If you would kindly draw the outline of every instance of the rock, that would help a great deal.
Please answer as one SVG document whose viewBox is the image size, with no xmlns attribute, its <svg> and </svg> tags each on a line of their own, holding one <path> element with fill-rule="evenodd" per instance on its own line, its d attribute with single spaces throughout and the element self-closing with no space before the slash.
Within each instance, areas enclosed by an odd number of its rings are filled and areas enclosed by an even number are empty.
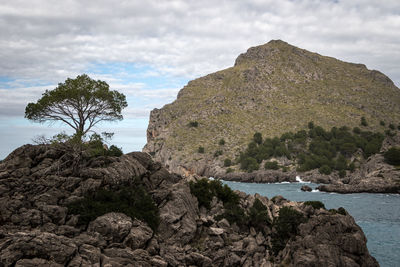
<svg viewBox="0 0 400 267">
<path fill-rule="evenodd" d="M 138 220 L 134 220 L 132 226 L 129 233 L 125 238 L 123 243 L 127 246 L 134 250 L 140 248 L 144 248 L 148 241 L 152 238 L 153 232 L 150 227 L 147 226 L 147 224 Z"/>
<path fill-rule="evenodd" d="M 209 234 L 212 235 L 217 235 L 215 236 L 222 235 L 225 231 L 225 230 L 221 228 L 210 227 L 209 230 Z"/>
<path fill-rule="evenodd" d="M 33 146 L 27 145 L 16 150 L 0 163 L 0 266 L 149 266 L 262 266 L 285 265 L 289 255 L 295 255 L 294 260 L 299 264 L 314 265 L 319 262 L 327 263 L 332 260 L 339 264 L 372 266 L 376 263 L 367 251 L 365 237 L 350 215 L 333 215 L 323 210 L 316 212 L 300 204 L 289 201 L 280 196 L 270 200 L 259 195 L 250 196 L 242 192 L 235 191 L 239 198 L 239 206 L 248 213 L 255 200 L 259 199 L 267 208 L 268 215 L 272 221 L 282 206 L 291 206 L 310 217 L 309 222 L 301 225 L 300 234 L 292 238 L 272 264 L 270 258 L 271 234 L 277 229 L 265 227 L 260 228 L 247 224 L 238 226 L 224 218 L 217 221 L 216 217 L 225 211 L 224 203 L 216 197 L 213 198 L 210 211 L 203 207 L 199 209 L 197 199 L 191 193 L 187 181 L 177 174 L 171 174 L 158 163 L 153 162 L 148 154 L 136 152 L 116 158 L 97 157 L 84 161 L 79 174 L 68 167 L 58 168 L 66 152 L 56 150 L 51 146 Z M 110 212 L 96 218 L 87 225 L 79 225 L 79 215 L 70 213 L 68 205 L 77 200 L 81 200 L 86 193 L 99 189 L 112 190 L 118 186 L 132 183 L 132 175 L 138 175 L 135 179 L 146 189 L 159 209 L 160 223 L 158 229 L 154 231 L 144 222 L 121 213 Z M 30 168 L 30 174 L 25 170 L 14 172 L 15 169 Z"/>
<path fill-rule="evenodd" d="M 303 191 L 311 192 L 312 190 L 312 188 L 306 185 L 303 185 L 301 188 L 302 192 Z"/>
<path fill-rule="evenodd" d="M 106 241 L 113 243 L 119 243 L 130 233 L 132 225 L 132 219 L 124 214 L 122 213 L 108 213 L 104 215 L 97 218 L 89 224 L 88 232 L 96 232 L 102 235 Z"/>
</svg>

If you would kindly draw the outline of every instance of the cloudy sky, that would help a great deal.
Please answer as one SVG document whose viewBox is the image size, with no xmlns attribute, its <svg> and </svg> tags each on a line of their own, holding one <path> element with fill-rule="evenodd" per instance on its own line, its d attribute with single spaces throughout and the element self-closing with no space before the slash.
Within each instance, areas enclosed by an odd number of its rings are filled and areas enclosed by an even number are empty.
<svg viewBox="0 0 400 267">
<path fill-rule="evenodd" d="M 400 86 L 400 0 L 351 0 L 346 1 L 302 0 L 194 1 L 190 0 L 164 1 L 109 1 L 103 0 L 89 1 L 67 0 L 63 1 L 51 0 L 0 0 L 0 159 L 22 144 L 31 143 L 33 137 L 43 134 L 50 136 L 67 129 L 60 124 L 44 125 L 29 122 L 24 117 L 24 110 L 28 102 L 36 101 L 45 89 L 54 89 L 58 83 L 86 72 L 93 78 L 107 81 L 113 89 L 123 92 L 127 97 L 129 106 L 124 112 L 124 121 L 100 126 L 99 131 L 107 130 L 115 132 L 114 143 L 123 148 L 124 152 L 142 149 L 146 141 L 146 130 L 150 109 L 159 108 L 175 99 L 178 91 L 190 80 L 233 65 L 235 58 L 250 47 L 265 43 L 272 39 L 280 39 L 302 48 L 347 61 L 366 64 L 368 68 L 381 70 Z"/>
</svg>

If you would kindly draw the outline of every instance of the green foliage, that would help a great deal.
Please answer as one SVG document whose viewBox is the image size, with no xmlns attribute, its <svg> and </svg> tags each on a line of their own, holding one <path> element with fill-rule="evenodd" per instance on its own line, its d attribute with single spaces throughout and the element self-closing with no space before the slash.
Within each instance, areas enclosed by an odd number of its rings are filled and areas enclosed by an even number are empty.
<svg viewBox="0 0 400 267">
<path fill-rule="evenodd" d="M 346 175 L 346 170 L 340 170 L 338 174 L 340 178 L 344 178 Z"/>
<path fill-rule="evenodd" d="M 308 128 L 311 129 L 315 128 L 314 127 L 314 122 L 310 121 L 308 124 Z"/>
<path fill-rule="evenodd" d="M 231 159 L 227 158 L 224 160 L 224 167 L 228 167 L 232 165 L 232 163 Z"/>
<path fill-rule="evenodd" d="M 204 147 L 200 146 L 199 145 L 197 152 L 202 154 L 206 152 L 205 151 Z"/>
<path fill-rule="evenodd" d="M 84 144 L 85 149 L 89 154 L 91 157 L 106 156 L 114 156 L 118 157 L 122 155 L 123 154 L 122 150 L 114 145 L 112 145 L 107 149 L 104 143 L 104 138 L 102 138 L 99 134 L 95 133 L 90 136 L 90 137 L 88 142 Z"/>
<path fill-rule="evenodd" d="M 391 124 L 390 122 L 389 127 L 391 130 L 395 130 L 395 126 L 392 122 Z"/>
<path fill-rule="evenodd" d="M 35 103 L 30 103 L 26 106 L 25 113 L 25 118 L 39 123 L 50 122 L 62 122 L 73 128 L 76 132 L 76 136 L 83 137 L 94 126 L 103 121 L 109 121 L 122 120 L 123 117 L 121 112 L 127 105 L 126 96 L 116 91 L 110 91 L 107 82 L 91 79 L 88 75 L 84 74 L 78 76 L 74 79 L 68 78 L 64 83 L 60 83 L 54 90 L 47 90 L 43 93 L 41 98 Z"/>
<path fill-rule="evenodd" d="M 389 164 L 397 166 L 400 165 L 400 148 L 396 147 L 391 147 L 391 148 L 387 150 L 384 154 L 385 162 Z"/>
<path fill-rule="evenodd" d="M 358 134 L 362 133 L 361 132 L 361 129 L 358 127 L 354 127 L 353 129 L 353 133 Z"/>
<path fill-rule="evenodd" d="M 269 219 L 267 208 L 257 197 L 249 211 L 249 221 L 252 226 L 256 229 L 260 229 L 261 230 L 266 226 L 270 226 L 271 224 L 270 217 Z"/>
<path fill-rule="evenodd" d="M 321 208 L 326 209 L 324 204 L 320 201 L 306 201 L 305 200 L 304 205 L 308 205 L 312 206 L 315 209 L 319 209 Z"/>
<path fill-rule="evenodd" d="M 267 171 L 268 169 L 277 170 L 279 169 L 279 166 L 277 161 L 273 161 L 269 162 L 266 162 L 264 166 L 264 167 Z"/>
<path fill-rule="evenodd" d="M 347 215 L 348 214 L 346 210 L 342 207 L 339 207 L 338 209 L 338 213 L 342 215 Z"/>
<path fill-rule="evenodd" d="M 319 172 L 322 174 L 326 174 L 327 175 L 331 174 L 332 170 L 331 167 L 328 166 L 328 165 L 324 165 L 319 168 Z"/>
<path fill-rule="evenodd" d="M 226 171 L 227 174 L 230 173 L 234 172 L 234 169 L 230 168 L 229 167 Z"/>
<path fill-rule="evenodd" d="M 224 139 L 220 139 L 219 141 L 219 145 L 225 145 L 225 140 Z"/>
<path fill-rule="evenodd" d="M 211 207 L 211 202 L 214 197 L 222 201 L 224 206 L 225 211 L 220 217 L 216 218 L 217 220 L 225 218 L 232 224 L 236 222 L 238 226 L 242 226 L 247 223 L 248 219 L 243 209 L 239 205 L 239 196 L 235 193 L 226 185 L 222 185 L 222 183 L 217 180 L 209 181 L 204 178 L 195 182 L 191 181 L 189 184 L 191 192 L 198 200 L 199 204 L 199 207 L 203 206 L 208 209 L 212 208 Z"/>
<path fill-rule="evenodd" d="M 223 154 L 222 150 L 218 150 L 214 153 L 214 157 L 218 157 Z"/>
<path fill-rule="evenodd" d="M 194 128 L 198 127 L 198 122 L 196 121 L 190 121 L 188 124 L 189 127 L 194 127 Z"/>
<path fill-rule="evenodd" d="M 381 126 L 385 126 L 385 122 L 382 120 L 381 119 L 380 124 Z"/>
<path fill-rule="evenodd" d="M 386 135 L 392 137 L 393 137 L 397 134 L 389 129 L 388 128 L 385 132 Z"/>
<path fill-rule="evenodd" d="M 306 219 L 301 212 L 297 211 L 291 207 L 282 207 L 279 211 L 279 216 L 273 221 L 273 226 L 276 230 L 276 234 L 273 234 L 271 242 L 272 244 L 272 252 L 276 255 L 286 246 L 286 242 L 293 236 L 298 235 L 298 226 L 302 223 L 306 221 Z"/>
<path fill-rule="evenodd" d="M 68 205 L 68 214 L 79 214 L 79 219 L 78 224 L 82 225 L 86 225 L 91 221 L 100 216 L 110 212 L 120 212 L 125 214 L 133 219 L 134 218 L 145 221 L 153 230 L 156 230 L 159 224 L 159 212 L 157 206 L 142 185 L 136 184 L 137 185 L 123 186 L 119 186 L 112 190 L 99 189 L 93 192 L 86 194 L 82 200 L 79 200 Z"/>
<path fill-rule="evenodd" d="M 262 134 L 258 132 L 256 132 L 253 137 L 254 142 L 258 144 L 261 144 L 263 140 L 262 139 Z"/>
<path fill-rule="evenodd" d="M 360 123 L 361 125 L 366 127 L 367 125 L 368 127 L 368 124 L 365 117 L 361 117 L 361 122 Z"/>
<path fill-rule="evenodd" d="M 258 169 L 260 163 L 273 157 L 297 158 L 298 167 L 297 171 L 307 171 L 323 167 L 321 170 L 325 173 L 330 173 L 329 169 L 339 171 L 344 170 L 349 168 L 347 161 L 359 150 L 363 151 L 364 156 L 368 157 L 374 154 L 379 153 L 384 137 L 381 133 L 375 133 L 368 131 L 363 131 L 356 126 L 351 132 L 349 128 L 344 126 L 339 128 L 335 127 L 328 131 L 317 125 L 312 124 L 308 132 L 301 130 L 295 133 L 287 132 L 281 135 L 281 137 L 265 138 L 261 144 L 260 139 L 261 135 L 258 133 L 253 134 L 258 138 L 253 138 L 245 151 L 241 153 L 237 160 L 241 169 L 250 172 Z M 265 168 L 276 168 L 267 162 Z"/>
</svg>

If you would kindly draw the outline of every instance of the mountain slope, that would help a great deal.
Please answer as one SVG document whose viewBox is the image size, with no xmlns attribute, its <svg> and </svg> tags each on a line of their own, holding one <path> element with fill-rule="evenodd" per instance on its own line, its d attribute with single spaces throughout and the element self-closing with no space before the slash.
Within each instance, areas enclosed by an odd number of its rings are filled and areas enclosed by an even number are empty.
<svg viewBox="0 0 400 267">
<path fill-rule="evenodd" d="M 247 144 L 256 131 L 261 132 L 264 137 L 278 136 L 287 131 L 295 131 L 305 128 L 309 120 L 329 130 L 333 126 L 359 126 L 361 117 L 365 117 L 371 130 L 384 130 L 379 121 L 400 122 L 400 91 L 388 77 L 378 71 L 366 69 L 365 65 L 348 63 L 298 48 L 279 40 L 275 40 L 263 45 L 251 48 L 237 58 L 233 67 L 191 81 L 180 91 L 176 100 L 160 109 L 155 109 L 151 112 L 147 135 L 148 142 L 143 150 L 154 155 L 155 159 L 165 163 L 172 170 L 178 172 L 189 171 L 204 174 L 211 165 L 221 165 L 224 158 L 228 157 L 233 159 Z M 224 155 L 217 158 L 213 156 L 219 149 Z M 204 147 L 205 153 L 198 153 L 199 146 Z M 190 127 L 190 122 L 197 122 L 198 127 Z M 219 145 L 219 139 L 224 139 L 225 145 Z"/>
</svg>

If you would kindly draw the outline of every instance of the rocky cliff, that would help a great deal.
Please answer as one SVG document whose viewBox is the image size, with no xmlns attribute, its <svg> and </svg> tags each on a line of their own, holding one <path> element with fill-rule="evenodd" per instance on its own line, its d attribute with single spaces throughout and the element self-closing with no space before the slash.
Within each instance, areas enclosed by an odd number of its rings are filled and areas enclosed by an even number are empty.
<svg viewBox="0 0 400 267">
<path fill-rule="evenodd" d="M 218 167 L 222 167 L 224 158 L 234 159 L 245 148 L 255 132 L 260 132 L 265 137 L 280 136 L 283 132 L 305 129 L 310 120 L 328 130 L 334 126 L 340 127 L 344 125 L 352 128 L 360 125 L 360 120 L 363 116 L 368 122 L 367 130 L 383 132 L 386 128 L 379 123 L 382 121 L 387 123 L 400 121 L 400 91 L 387 76 L 378 71 L 367 69 L 365 65 L 349 63 L 314 53 L 295 47 L 277 39 L 264 45 L 251 48 L 237 58 L 233 67 L 191 81 L 180 91 L 176 100 L 160 109 L 155 109 L 151 112 L 147 135 L 147 143 L 143 150 L 152 154 L 156 160 L 165 163 L 172 171 L 183 174 L 188 173 L 196 173 L 202 175 L 213 175 Z M 224 145 L 219 144 L 223 138 Z"/>
<path fill-rule="evenodd" d="M 223 214 L 225 208 L 219 198 L 213 197 L 210 209 L 199 207 L 196 197 L 192 195 L 188 182 L 179 175 L 171 174 L 159 163 L 155 163 L 148 154 L 138 152 L 116 157 L 94 157 L 81 162 L 79 168 L 67 164 L 68 155 L 47 145 L 34 146 L 26 145 L 13 151 L 0 165 L 0 266 L 283 266 L 360 266 L 379 266 L 374 258 L 369 255 L 364 234 L 352 217 L 345 212 L 334 212 L 277 197 L 271 200 L 258 195 L 253 196 L 238 192 L 241 207 L 247 214 L 256 201 L 266 206 L 265 215 L 270 222 L 280 221 L 282 207 L 288 207 L 304 220 L 291 231 L 296 234 L 282 241 L 279 253 L 273 254 L 271 250 L 271 238 L 283 231 L 275 223 L 261 225 L 262 231 L 248 225 L 243 225 L 239 228 L 235 223 L 231 224 L 219 215 Z M 70 204 L 82 199 L 91 192 L 98 190 L 113 190 L 123 184 L 130 184 L 132 180 L 139 181 L 159 209 L 159 225 L 155 228 L 140 220 L 119 212 L 109 212 L 98 216 L 86 224 L 79 224 L 80 217 L 69 210 Z"/>
</svg>

